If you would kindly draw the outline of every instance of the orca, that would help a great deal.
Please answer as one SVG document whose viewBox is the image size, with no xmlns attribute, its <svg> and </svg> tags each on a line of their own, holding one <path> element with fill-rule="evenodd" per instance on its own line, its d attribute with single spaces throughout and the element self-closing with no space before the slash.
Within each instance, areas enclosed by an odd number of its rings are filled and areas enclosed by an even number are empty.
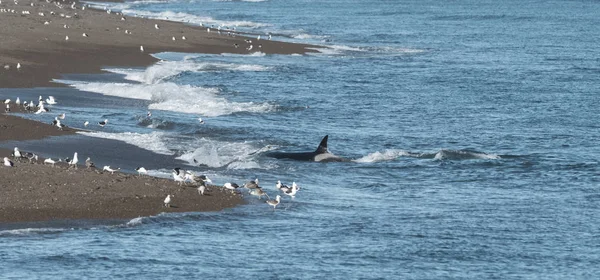
<svg viewBox="0 0 600 280">
<path fill-rule="evenodd" d="M 279 159 L 290 159 L 304 161 L 329 162 L 346 162 L 350 160 L 335 155 L 329 152 L 327 147 L 328 135 L 326 135 L 321 141 L 317 149 L 313 152 L 270 152 L 266 153 L 266 156 Z"/>
</svg>

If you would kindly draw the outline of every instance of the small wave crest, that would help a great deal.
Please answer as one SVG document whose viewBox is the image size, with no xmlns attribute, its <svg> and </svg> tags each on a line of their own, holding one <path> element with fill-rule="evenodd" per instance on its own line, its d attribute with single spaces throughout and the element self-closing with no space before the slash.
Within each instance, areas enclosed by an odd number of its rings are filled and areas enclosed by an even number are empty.
<svg viewBox="0 0 600 280">
<path fill-rule="evenodd" d="M 131 132 L 115 133 L 103 132 L 89 132 L 81 131 L 77 133 L 87 136 L 121 141 L 155 153 L 167 155 L 173 155 L 173 152 L 170 151 L 165 143 L 165 132 L 157 132 L 157 131 L 146 134 L 137 133 Z"/>
<path fill-rule="evenodd" d="M 261 168 L 261 166 L 254 160 L 253 153 L 256 149 L 254 146 L 246 142 L 224 142 L 211 139 L 202 138 L 197 140 L 192 146 L 197 147 L 184 153 L 177 158 L 187 162 L 191 165 L 202 165 L 214 168 L 226 167 L 229 169 L 244 169 Z"/>
<path fill-rule="evenodd" d="M 388 55 L 392 55 L 415 54 L 425 52 L 425 50 L 420 49 L 416 49 L 401 47 L 392 47 L 388 46 L 376 47 L 357 47 L 342 45 L 328 45 L 321 48 L 309 48 L 317 51 L 323 55 L 336 55 L 355 54 Z"/>
<path fill-rule="evenodd" d="M 0 233 L 0 237 L 5 236 L 21 236 L 39 234 L 51 234 L 63 232 L 68 230 L 70 229 L 62 228 L 22 228 L 24 229 L 19 229 L 1 230 Z"/>
<path fill-rule="evenodd" d="M 220 26 L 225 29 L 235 27 L 240 27 L 252 29 L 262 28 L 269 26 L 268 24 L 249 21 L 233 21 L 217 20 L 211 17 L 201 16 L 180 12 L 167 11 L 159 12 L 144 11 L 135 9 L 134 5 L 129 7 L 125 7 L 121 10 L 123 14 L 132 15 L 156 19 L 174 21 L 206 26 L 209 25 Z"/>
<path fill-rule="evenodd" d="M 231 102 L 217 95 L 221 91 L 217 88 L 197 87 L 189 85 L 180 85 L 169 82 L 154 84 L 107 83 L 87 82 L 63 81 L 73 87 L 83 91 L 95 92 L 105 95 L 136 99 L 147 100 L 152 101 L 147 109 L 170 111 L 195 114 L 211 117 L 231 114 L 241 112 L 261 113 L 275 110 L 277 106 L 267 103 L 241 102 Z"/>
<path fill-rule="evenodd" d="M 500 159 L 500 156 L 493 154 L 488 154 L 480 152 L 464 150 L 441 150 L 435 154 L 433 160 L 459 160 L 480 159 Z"/>
<path fill-rule="evenodd" d="M 189 60 L 182 61 L 161 61 L 143 70 L 138 69 L 108 68 L 103 70 L 124 75 L 125 79 L 147 84 L 155 84 L 166 80 L 171 77 L 178 75 L 184 72 L 217 71 L 266 71 L 271 68 L 262 65 L 242 64 L 211 62 L 197 62 Z"/>
<path fill-rule="evenodd" d="M 396 159 L 400 157 L 410 156 L 412 155 L 408 152 L 403 150 L 397 150 L 391 149 L 393 150 L 386 150 L 382 152 L 375 152 L 367 155 L 361 158 L 354 160 L 355 162 L 364 163 L 379 162 L 384 161 L 388 161 Z"/>
</svg>

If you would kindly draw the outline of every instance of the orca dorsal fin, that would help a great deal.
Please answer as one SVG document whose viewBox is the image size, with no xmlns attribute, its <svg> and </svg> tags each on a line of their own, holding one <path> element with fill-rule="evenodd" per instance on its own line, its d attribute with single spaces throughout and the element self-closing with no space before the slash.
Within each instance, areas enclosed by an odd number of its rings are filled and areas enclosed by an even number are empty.
<svg viewBox="0 0 600 280">
<path fill-rule="evenodd" d="M 328 135 L 326 135 L 321 141 L 318 147 L 315 152 L 318 153 L 327 153 L 328 151 L 327 143 L 328 139 Z"/>
</svg>

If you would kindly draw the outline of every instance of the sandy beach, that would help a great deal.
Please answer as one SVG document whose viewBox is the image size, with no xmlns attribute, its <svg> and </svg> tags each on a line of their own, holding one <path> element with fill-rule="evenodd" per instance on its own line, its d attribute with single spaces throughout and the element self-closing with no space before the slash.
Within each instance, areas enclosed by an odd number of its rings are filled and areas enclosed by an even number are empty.
<svg viewBox="0 0 600 280">
<path fill-rule="evenodd" d="M 215 29 L 208 32 L 206 27 L 186 25 L 182 23 L 124 16 L 117 13 L 88 8 L 82 11 L 82 5 L 76 2 L 74 9 L 62 2 L 52 2 L 29 0 L 20 0 L 17 5 L 12 1 L 3 1 L 0 5 L 0 25 L 4 26 L 0 31 L 0 67 L 0 88 L 65 86 L 61 84 L 52 83 L 52 79 L 58 78 L 65 73 L 99 73 L 104 66 L 146 66 L 158 60 L 149 54 L 168 51 L 173 52 L 204 53 L 214 54 L 225 53 L 251 53 L 259 51 L 268 54 L 301 54 L 317 51 L 307 48 L 315 46 L 272 41 L 264 39 L 257 41 L 255 35 L 244 36 L 224 30 L 219 32 Z M 18 62 L 22 68 L 17 69 Z M 245 42 L 252 39 L 252 43 Z"/>
<path fill-rule="evenodd" d="M 147 66 L 158 60 L 150 55 L 157 52 L 221 53 L 252 53 L 258 51 L 269 54 L 302 54 L 315 51 L 309 48 L 314 46 L 263 40 L 257 41 L 254 35 L 244 36 L 223 31 L 209 30 L 205 27 L 188 25 L 181 23 L 124 16 L 113 12 L 82 8 L 78 2 L 73 6 L 58 2 L 22 0 L 17 3 L 3 0 L 0 6 L 0 37 L 0 88 L 61 87 L 65 85 L 51 81 L 66 73 L 100 73 L 105 66 Z M 85 158 L 80 158 L 78 169 L 68 167 L 66 163 L 59 163 L 54 167 L 42 164 L 43 158 L 31 163 L 27 159 L 16 160 L 11 157 L 12 149 L 6 146 L 0 150 L 0 159 L 7 157 L 14 161 L 15 167 L 0 166 L 0 223 L 47 221 L 78 219 L 127 219 L 158 214 L 164 212 L 217 211 L 245 203 L 243 197 L 217 186 L 209 186 L 206 195 L 199 195 L 195 186 L 181 186 L 172 180 L 119 172 L 113 174 L 92 168 L 87 170 L 84 165 Z M 18 117 L 13 114 L 24 111 L 12 99 L 10 113 L 0 112 L 0 144 L 51 137 L 67 137 L 76 133 L 75 129 L 66 128 L 61 130 L 49 123 L 42 123 Z M 172 207 L 165 207 L 162 202 L 168 194 L 174 195 Z"/>
</svg>

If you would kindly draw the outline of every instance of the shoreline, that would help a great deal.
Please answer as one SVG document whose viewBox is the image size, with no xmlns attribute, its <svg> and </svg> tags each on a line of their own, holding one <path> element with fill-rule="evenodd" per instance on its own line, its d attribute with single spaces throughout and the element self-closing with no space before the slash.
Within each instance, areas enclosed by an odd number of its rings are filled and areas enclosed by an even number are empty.
<svg viewBox="0 0 600 280">
<path fill-rule="evenodd" d="M 258 51 L 267 54 L 304 54 L 317 51 L 313 49 L 320 46 L 264 40 L 257 41 L 240 33 L 233 36 L 223 32 L 207 31 L 206 27 L 187 25 L 183 23 L 143 18 L 129 17 L 94 9 L 82 9 L 78 1 L 73 9 L 69 6 L 60 7 L 54 2 L 22 0 L 16 5 L 11 1 L 3 1 L 0 5 L 0 24 L 12 27 L 0 29 L 0 88 L 68 87 L 51 81 L 66 74 L 90 74 L 103 73 L 103 67 L 145 67 L 159 61 L 150 54 L 165 52 L 176 52 L 218 54 L 222 53 L 249 54 Z M 0 224 L 40 222 L 71 220 L 104 220 L 127 219 L 157 215 L 163 212 L 188 212 L 217 211 L 241 205 L 246 203 L 242 195 L 232 193 L 219 186 L 207 186 L 207 195 L 201 196 L 195 187 L 180 186 L 172 180 L 117 172 L 113 174 L 85 169 L 83 151 L 79 151 L 79 169 L 70 168 L 63 162 L 54 167 L 42 164 L 42 157 L 37 163 L 15 162 L 15 167 L 0 166 Z M 0 112 L 0 143 L 45 139 L 49 137 L 65 137 L 76 134 L 77 130 L 70 128 L 59 130 L 55 126 L 11 115 L 15 112 L 25 112 L 12 101 L 10 113 Z M 175 195 L 172 204 L 177 207 L 164 207 L 163 201 L 167 194 Z M 12 149 L 0 148 L 0 158 L 11 157 Z"/>
</svg>

